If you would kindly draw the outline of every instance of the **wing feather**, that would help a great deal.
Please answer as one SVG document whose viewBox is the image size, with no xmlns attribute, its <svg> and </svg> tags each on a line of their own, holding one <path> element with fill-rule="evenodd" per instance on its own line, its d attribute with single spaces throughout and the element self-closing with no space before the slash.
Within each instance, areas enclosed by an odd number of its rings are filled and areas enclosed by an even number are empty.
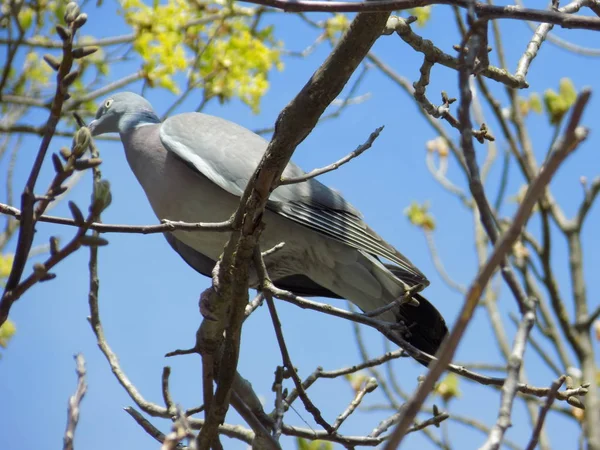
<svg viewBox="0 0 600 450">
<path fill-rule="evenodd" d="M 267 148 L 268 142 L 254 133 L 236 124 L 217 117 L 199 113 L 186 113 L 169 118 L 161 126 L 159 135 L 164 147 L 181 159 L 192 169 L 200 173 L 231 194 L 240 196 Z M 303 183 L 280 186 L 272 193 L 267 208 L 278 214 L 328 237 L 357 249 L 388 260 L 398 266 L 398 274 L 406 283 L 427 286 L 429 281 L 409 260 L 367 226 L 359 212 L 338 193 L 313 178 Z M 306 173 L 293 163 L 289 163 L 284 172 L 284 177 L 297 177 Z"/>
<path fill-rule="evenodd" d="M 396 273 L 402 280 L 412 285 L 421 284 L 424 288 L 430 283 L 427 279 L 407 258 L 386 242 L 365 224 L 361 218 L 347 212 L 321 208 L 305 203 L 290 202 L 285 204 L 270 202 L 268 207 L 283 216 L 295 222 L 313 229 L 331 238 L 357 249 L 388 260 L 397 266 Z"/>
</svg>

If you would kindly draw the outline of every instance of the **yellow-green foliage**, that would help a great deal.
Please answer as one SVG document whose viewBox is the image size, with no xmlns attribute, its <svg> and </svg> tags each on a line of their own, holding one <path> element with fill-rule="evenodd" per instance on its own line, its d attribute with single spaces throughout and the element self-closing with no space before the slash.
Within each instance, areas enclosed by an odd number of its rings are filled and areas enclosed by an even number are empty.
<svg viewBox="0 0 600 450">
<path fill-rule="evenodd" d="M 7 278 L 10 273 L 12 267 L 14 255 L 13 255 L 9 253 L 7 254 L 0 254 L 0 284 L 4 278 Z"/>
<path fill-rule="evenodd" d="M 344 375 L 344 377 L 349 383 L 354 392 L 359 392 L 362 388 L 368 381 L 370 377 L 364 372 L 358 372 L 354 373 Z"/>
<path fill-rule="evenodd" d="M 13 322 L 8 319 L 0 328 L 0 347 L 6 348 L 8 344 L 8 341 L 12 338 L 16 331 L 16 328 Z"/>
<path fill-rule="evenodd" d="M 414 201 L 404 211 L 404 213 L 408 218 L 412 224 L 426 231 L 433 231 L 435 228 L 435 221 L 433 217 L 429 211 L 429 204 L 426 202 L 421 205 Z"/>
<path fill-rule="evenodd" d="M 18 15 L 19 24 L 24 31 L 28 31 L 34 26 L 38 31 L 46 25 L 64 24 L 64 16 L 65 8 L 68 2 L 64 0 L 46 1 L 48 0 L 40 0 L 36 2 L 23 3 Z"/>
<path fill-rule="evenodd" d="M 431 6 L 426 6 L 422 7 L 418 7 L 407 10 L 409 14 L 417 18 L 416 24 L 420 27 L 424 27 L 429 20 L 431 16 L 431 12 L 432 8 Z"/>
<path fill-rule="evenodd" d="M 456 398 L 461 396 L 461 392 L 459 386 L 459 380 L 457 376 L 453 373 L 449 373 L 435 388 L 435 394 L 439 396 L 446 402 L 450 401 L 451 399 Z"/>
<path fill-rule="evenodd" d="M 40 86 L 46 86 L 49 84 L 50 78 L 53 74 L 53 70 L 45 63 L 37 52 L 32 51 L 27 54 L 24 65 L 23 72 L 27 74 L 28 79 L 30 83 L 39 85 Z"/>
<path fill-rule="evenodd" d="M 568 78 L 562 78 L 559 83 L 559 92 L 557 93 L 551 89 L 546 90 L 544 94 L 544 103 L 549 117 L 550 123 L 554 125 L 559 124 L 564 116 L 576 100 L 577 93 L 572 81 Z"/>
<path fill-rule="evenodd" d="M 16 328 L 13 322 L 7 320 L 0 328 L 0 347 L 6 348 L 9 341 L 16 332 Z M 13 254 L 6 254 L 4 255 L 0 254 L 0 285 L 3 285 L 3 281 L 10 273 L 12 267 L 13 259 Z"/>
<path fill-rule="evenodd" d="M 11 82 L 11 90 L 16 94 L 23 94 L 27 93 L 38 92 L 43 88 L 49 86 L 53 72 L 51 68 L 45 63 L 37 52 L 33 51 L 28 51 L 23 61 L 22 67 L 17 71 L 13 68 L 9 74 L 9 80 Z M 7 106 L 3 104 L 3 110 Z"/>
<path fill-rule="evenodd" d="M 325 32 L 328 38 L 333 38 L 337 36 L 347 29 L 350 23 L 350 22 L 347 16 L 343 14 L 334 14 L 331 18 L 325 21 L 324 26 Z"/>
<path fill-rule="evenodd" d="M 315 440 L 316 441 L 311 441 L 298 437 L 297 440 L 297 450 L 333 450 L 333 445 L 331 442 Z"/>
<path fill-rule="evenodd" d="M 175 75 L 191 70 L 189 87 L 202 87 L 207 98 L 218 97 L 222 102 L 237 96 L 257 113 L 260 100 L 268 88 L 268 72 L 274 67 L 281 68 L 280 52 L 272 37 L 272 29 L 253 30 L 254 10 L 219 1 L 208 3 L 194 3 L 183 0 L 170 0 L 162 4 L 155 2 L 149 6 L 141 0 L 124 0 L 122 4 L 124 19 L 133 27 L 135 35 L 134 48 L 143 58 L 145 75 L 150 84 L 163 87 L 175 93 L 182 90 Z"/>
<path fill-rule="evenodd" d="M 534 112 L 540 115 L 543 111 L 542 101 L 538 93 L 533 92 L 528 98 L 519 97 L 519 106 L 522 116 L 527 116 L 530 112 Z"/>
<path fill-rule="evenodd" d="M 31 50 L 36 47 L 22 46 L 23 51 L 19 51 L 12 65 L 7 82 L 6 91 L 19 95 L 25 95 L 33 97 L 49 95 L 53 92 L 56 80 L 55 73 L 43 60 L 43 54 L 48 53 L 59 61 L 63 56 L 60 48 L 53 47 L 45 49 Z M 64 24 L 64 18 L 65 8 L 68 2 L 64 0 L 49 1 L 44 0 L 33 2 L 23 3 L 19 11 L 18 18 L 20 27 L 26 32 L 27 39 L 34 43 L 49 45 L 56 44 L 59 40 L 55 30 L 56 24 Z M 78 60 L 75 65 L 82 74 L 75 82 L 70 91 L 72 97 L 78 97 L 89 91 L 81 80 L 85 77 L 88 68 L 96 68 L 98 73 L 103 76 L 108 74 L 108 67 L 103 50 L 99 49 L 96 53 Z M 83 45 L 95 40 L 95 38 L 78 36 L 76 40 L 78 45 Z M 81 105 L 82 108 L 91 108 L 95 112 L 95 106 L 92 101 Z M 8 104 L 2 104 L 2 112 L 6 111 Z M 14 25 L 12 31 L 17 31 Z"/>
</svg>

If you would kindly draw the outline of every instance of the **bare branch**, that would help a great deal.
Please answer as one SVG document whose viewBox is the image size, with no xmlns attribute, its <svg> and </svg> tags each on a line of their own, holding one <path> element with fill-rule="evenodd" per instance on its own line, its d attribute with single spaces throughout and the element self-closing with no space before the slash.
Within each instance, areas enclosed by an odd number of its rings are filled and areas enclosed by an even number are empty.
<svg viewBox="0 0 600 450">
<path fill-rule="evenodd" d="M 163 220 L 161 225 L 143 225 L 139 226 L 133 225 L 118 225 L 106 224 L 99 222 L 91 222 L 87 228 L 102 233 L 117 233 L 150 234 L 161 233 L 179 230 L 190 231 L 194 231 L 227 232 L 232 230 L 232 222 L 229 220 L 223 222 L 207 223 L 189 223 L 177 221 Z M 53 216 L 42 215 L 37 219 L 42 222 L 51 223 L 76 227 L 81 226 L 71 219 Z M 21 220 L 22 214 L 20 210 L 12 206 L 0 203 L 0 213 L 11 216 Z"/>
<path fill-rule="evenodd" d="M 238 425 L 222 424 L 219 428 L 219 433 L 228 437 L 240 440 L 250 445 L 252 444 L 254 437 L 254 433 L 250 430 Z M 149 435 L 162 444 L 165 439 L 165 435 L 153 425 L 138 411 L 131 407 L 123 408 Z M 201 429 L 205 421 L 201 419 L 194 419 L 190 418 L 189 423 L 193 429 Z"/>
<path fill-rule="evenodd" d="M 309 309 L 373 327 L 386 336 L 392 336 L 393 330 L 393 324 L 377 320 L 363 314 L 349 312 L 329 305 L 316 302 L 273 287 L 268 287 L 275 297 L 305 309 Z M 463 367 L 448 363 L 447 370 L 483 385 L 503 386 L 506 379 L 486 376 L 469 370 Z M 442 359 L 442 352 L 437 352 L 441 355 L 437 358 L 427 354 L 414 347 L 407 342 L 401 342 L 404 349 L 413 358 L 431 363 Z M 540 397 L 548 396 L 549 388 L 533 387 L 523 383 L 519 383 L 518 388 L 519 392 Z M 584 395 L 587 391 L 584 387 L 561 392 L 556 396 L 560 400 L 570 401 L 573 396 Z M 306 388 L 322 376 L 314 372 L 304 383 Z M 385 354 L 381 357 L 382 361 L 397 358 L 403 355 L 395 352 Z M 341 369 L 342 374 L 352 373 L 357 365 L 351 368 Z M 337 371 L 332 371 L 329 377 L 325 371 L 325 377 L 332 378 L 339 375 Z M 393 335 L 395 340 L 402 341 L 397 335 Z M 371 363 L 367 362 L 365 367 L 372 367 Z M 496 261 L 496 256 L 492 255 Z"/>
<path fill-rule="evenodd" d="M 516 71 L 515 76 L 520 81 L 525 82 L 526 75 L 533 60 L 536 56 L 542 44 L 555 24 L 551 23 L 544 23 L 539 25 L 535 31 L 532 39 L 527 46 L 526 50 L 519 60 Z M 558 9 L 558 12 L 570 14 L 577 12 L 583 5 L 584 1 L 576 0 L 569 4 Z"/>
<path fill-rule="evenodd" d="M 433 425 L 437 427 L 442 422 L 450 417 L 449 413 L 444 412 L 436 414 L 432 417 L 422 422 L 414 424 L 407 432 L 407 434 L 413 432 L 422 430 L 429 426 Z M 380 436 L 397 423 L 401 416 L 401 411 L 381 421 L 369 435 L 369 437 L 378 437 Z"/>
<path fill-rule="evenodd" d="M 390 34 L 394 32 L 406 43 L 416 51 L 424 54 L 424 61 L 423 65 L 428 64 L 432 66 L 436 63 L 455 70 L 459 68 L 459 59 L 445 53 L 430 41 L 425 39 L 413 32 L 410 26 L 411 21 L 397 16 L 391 16 L 387 23 L 383 34 Z M 524 88 L 528 87 L 527 83 L 521 81 L 510 74 L 507 70 L 488 65 L 481 70 L 480 75 L 501 83 L 509 87 L 516 88 Z"/>
<path fill-rule="evenodd" d="M 207 421 L 198 438 L 199 450 L 207 450 L 216 436 L 218 424 L 222 422 L 226 413 L 239 353 L 240 330 L 248 295 L 249 267 L 260 232 L 262 216 L 271 190 L 275 187 L 295 148 L 309 134 L 328 105 L 337 97 L 352 74 L 362 61 L 383 29 L 389 13 L 375 14 L 358 14 L 333 51 L 297 96 L 281 113 L 277 121 L 275 133 L 260 163 L 245 190 L 234 218 L 234 230 L 226 246 L 214 276 L 212 300 L 216 321 L 204 320 L 199 331 L 200 343 L 209 343 L 214 346 L 203 349 L 218 348 L 213 345 L 220 342 L 225 331 L 224 350 L 220 361 L 217 388 L 211 406 L 205 401 L 207 412 Z M 205 350 L 202 358 L 209 358 L 213 351 Z"/>
<path fill-rule="evenodd" d="M 561 375 L 561 370 L 554 362 L 551 358 L 543 348 L 532 335 L 530 332 L 527 337 L 529 342 L 539 356 L 553 372 L 559 376 Z M 514 314 L 510 313 L 509 316 L 512 322 L 517 325 L 519 324 L 519 320 L 517 318 Z"/>
<path fill-rule="evenodd" d="M 283 0 L 248 0 L 249 3 L 268 6 L 288 12 L 369 12 L 396 11 L 437 4 L 455 5 L 466 9 L 473 3 L 473 9 L 480 19 L 490 20 L 495 19 L 504 19 L 525 20 L 555 24 L 565 28 L 575 28 L 593 30 L 600 30 L 600 20 L 592 17 L 582 16 L 574 16 L 550 10 L 543 10 L 517 7 L 513 5 L 505 6 L 499 6 L 466 0 L 379 0 L 360 2 L 330 1 L 312 0 L 308 1 L 302 0 L 297 1 Z"/>
<path fill-rule="evenodd" d="M 165 404 L 166 409 L 169 411 L 175 412 L 176 408 L 173 401 L 170 393 L 169 384 L 169 380 L 171 372 L 171 368 L 166 365 L 163 369 L 161 380 L 161 384 L 163 400 Z"/>
<path fill-rule="evenodd" d="M 135 420 L 137 424 L 141 426 L 143 430 L 156 440 L 158 442 L 162 444 L 165 440 L 165 435 L 148 420 L 138 411 L 131 407 L 125 407 L 124 410 Z"/>
<path fill-rule="evenodd" d="M 194 435 L 191 429 L 187 416 L 179 409 L 177 409 L 175 419 L 172 426 L 172 432 L 165 436 L 160 450 L 175 450 L 179 447 L 179 443 L 184 439 L 190 439 L 194 437 Z"/>
<path fill-rule="evenodd" d="M 67 425 L 63 442 L 63 450 L 73 450 L 73 443 L 75 431 L 79 419 L 80 405 L 87 390 L 85 362 L 82 354 L 75 355 L 77 376 L 78 380 L 76 392 L 70 397 L 68 407 L 68 416 Z"/>
<path fill-rule="evenodd" d="M 284 367 L 278 366 L 275 371 L 275 380 L 272 387 L 273 392 L 275 392 L 275 397 L 274 420 L 275 421 L 273 433 L 274 438 L 278 441 L 281 434 L 281 427 L 282 427 L 285 410 L 283 394 L 283 389 Z"/>
<path fill-rule="evenodd" d="M 475 280 L 470 287 L 458 320 L 451 332 L 438 352 L 438 360 L 431 366 L 428 374 L 413 397 L 408 403 L 402 419 L 394 431 L 384 449 L 388 450 L 395 449 L 402 440 L 413 419 L 428 395 L 433 388 L 435 383 L 450 361 L 466 328 L 472 317 L 481 294 L 495 270 L 511 249 L 513 244 L 519 236 L 521 228 L 525 225 L 534 206 L 543 193 L 545 188 L 560 165 L 577 147 L 587 136 L 587 131 L 579 126 L 581 116 L 591 94 L 589 90 L 583 90 L 576 101 L 570 120 L 564 135 L 557 143 L 556 147 L 548 159 L 546 165 L 531 184 L 514 218 L 512 225 L 504 234 L 496 245 L 493 252 L 486 263 L 480 270 Z M 463 124 L 466 130 L 470 130 L 470 124 Z"/>
<path fill-rule="evenodd" d="M 496 225 L 494 216 L 484 191 L 476 158 L 475 150 L 473 145 L 472 124 L 470 114 L 470 110 L 472 99 L 472 93 L 469 81 L 470 75 L 475 68 L 476 60 L 482 41 L 480 33 L 485 32 L 479 24 L 472 29 L 463 42 L 461 56 L 462 67 L 459 71 L 459 84 L 461 95 L 459 110 L 459 119 L 461 126 L 461 143 L 469 174 L 469 186 L 473 197 L 477 205 L 480 215 L 480 219 L 492 243 L 496 245 L 499 235 Z M 503 276 L 514 296 L 522 313 L 524 312 L 525 296 L 506 260 L 501 262 Z"/>
<path fill-rule="evenodd" d="M 359 406 L 366 394 L 373 392 L 378 386 L 377 381 L 373 378 L 369 378 L 366 382 L 363 387 L 356 392 L 355 398 L 351 402 L 347 408 L 337 417 L 333 425 L 333 430 L 337 431 L 342 424 L 356 409 Z"/>
<path fill-rule="evenodd" d="M 370 148 L 384 127 L 383 126 L 376 129 L 363 144 L 359 146 L 353 151 L 339 160 L 327 166 L 313 170 L 300 177 L 288 178 L 283 178 L 278 185 L 285 185 L 303 182 L 329 172 L 335 170 L 344 164 L 357 157 Z"/>
<path fill-rule="evenodd" d="M 535 321 L 534 304 L 530 304 L 521 321 L 515 339 L 512 352 L 508 361 L 508 374 L 504 385 L 502 389 L 501 403 L 496 424 L 492 429 L 485 444 L 480 448 L 483 450 L 496 450 L 500 448 L 506 431 L 511 424 L 511 417 L 514 399 L 517 393 L 517 388 L 519 379 L 528 337 Z"/>
<path fill-rule="evenodd" d="M 35 186 L 49 146 L 61 116 L 62 107 L 67 97 L 67 91 L 70 83 L 78 76 L 78 71 L 71 72 L 74 60 L 72 53 L 73 39 L 79 27 L 74 20 L 68 24 L 68 29 L 61 26 L 64 31 L 63 48 L 63 56 L 58 69 L 56 91 L 50 109 L 50 113 L 46 123 L 46 130 L 21 197 L 21 210 L 23 214 L 11 272 L 6 282 L 5 289 L 0 304 L 0 325 L 6 321 L 11 306 L 17 297 L 13 292 L 19 285 L 33 240 L 36 217 L 42 214 L 48 202 L 41 202 L 36 206 Z M 68 84 L 68 76 L 71 81 Z"/>
<path fill-rule="evenodd" d="M 331 434 L 336 432 L 336 428 L 331 426 L 322 416 L 319 410 L 309 398 L 304 389 L 301 381 L 291 361 L 290 357 L 282 332 L 281 326 L 272 297 L 270 293 L 265 295 L 267 303 L 280 349 L 284 366 L 287 370 L 285 374 L 291 377 L 298 393 L 306 409 L 313 417 L 315 421 Z"/>
<path fill-rule="evenodd" d="M 600 177 L 596 177 L 592 183 L 590 187 L 586 186 L 585 191 L 585 196 L 584 200 L 580 206 L 575 219 L 575 229 L 580 231 L 586 218 L 588 213 L 597 197 L 600 192 Z"/>
<path fill-rule="evenodd" d="M 544 404 L 540 409 L 539 416 L 530 440 L 525 450 L 533 450 L 536 448 L 543 426 L 546 416 L 552 405 L 556 397 L 556 393 L 557 393 L 567 377 L 563 375 L 553 382 L 551 386 L 551 390 Z"/>
<path fill-rule="evenodd" d="M 463 155 L 439 121 L 435 119 L 422 108 L 418 108 L 417 111 L 428 123 L 436 132 L 441 137 L 442 137 L 456 159 L 460 164 L 461 168 L 466 171 L 466 168 Z M 407 93 L 410 97 L 414 99 L 415 90 L 411 82 L 394 71 L 379 58 L 371 52 L 366 57 L 372 63 L 384 74 L 397 85 Z"/>
</svg>

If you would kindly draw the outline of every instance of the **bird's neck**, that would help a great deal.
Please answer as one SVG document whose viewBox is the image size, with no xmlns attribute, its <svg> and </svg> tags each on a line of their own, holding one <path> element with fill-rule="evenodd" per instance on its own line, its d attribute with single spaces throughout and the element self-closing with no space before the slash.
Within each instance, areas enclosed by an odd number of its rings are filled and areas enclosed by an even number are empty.
<svg viewBox="0 0 600 450">
<path fill-rule="evenodd" d="M 119 125 L 119 133 L 124 134 L 143 126 L 152 125 L 157 124 L 161 122 L 160 118 L 152 111 L 139 111 L 134 114 L 125 114 L 120 118 Z"/>
</svg>

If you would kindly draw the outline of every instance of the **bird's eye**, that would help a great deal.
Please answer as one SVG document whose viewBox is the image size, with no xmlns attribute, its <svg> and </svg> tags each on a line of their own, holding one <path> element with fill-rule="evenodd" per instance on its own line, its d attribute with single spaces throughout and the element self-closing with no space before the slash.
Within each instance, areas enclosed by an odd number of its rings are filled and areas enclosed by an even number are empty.
<svg viewBox="0 0 600 450">
<path fill-rule="evenodd" d="M 113 100 L 114 99 L 109 99 L 105 102 L 104 106 L 106 109 L 110 108 L 111 104 L 112 106 Z"/>
</svg>

